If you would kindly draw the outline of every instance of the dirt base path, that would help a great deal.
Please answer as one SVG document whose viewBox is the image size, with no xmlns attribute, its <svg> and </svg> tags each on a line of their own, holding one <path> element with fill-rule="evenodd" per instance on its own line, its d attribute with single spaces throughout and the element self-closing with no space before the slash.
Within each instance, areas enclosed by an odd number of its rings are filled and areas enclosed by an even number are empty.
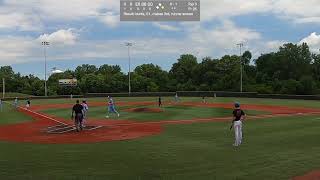
<svg viewBox="0 0 320 180">
<path fill-rule="evenodd" d="M 317 170 L 310 172 L 302 176 L 300 176 L 292 178 L 292 180 L 320 180 L 320 170 Z"/>
<path fill-rule="evenodd" d="M 149 122 L 141 122 L 117 120 L 92 120 L 88 121 L 88 125 L 97 126 L 104 126 L 93 131 L 85 131 L 78 133 L 72 132 L 61 134 L 48 134 L 46 130 L 49 126 L 53 126 L 61 124 L 68 124 L 72 125 L 70 121 L 60 118 L 41 113 L 38 111 L 54 108 L 71 108 L 72 104 L 51 104 L 49 105 L 42 105 L 34 106 L 28 110 L 23 108 L 18 109 L 23 113 L 32 117 L 35 121 L 21 123 L 17 124 L 0 126 L 0 140 L 5 141 L 50 144 L 90 143 L 125 140 L 128 140 L 160 134 L 164 130 L 163 125 L 174 124 L 185 124 L 207 122 L 225 122 L 230 121 L 230 117 L 196 119 L 188 120 L 184 120 Z M 320 113 L 320 111 L 316 109 L 304 108 L 293 108 L 277 106 L 255 105 L 243 105 L 243 109 L 263 111 L 269 112 L 272 114 L 264 115 L 250 116 L 247 120 L 254 120 L 263 118 L 280 117 L 299 115 L 308 115 Z M 232 109 L 233 105 L 220 103 L 218 104 L 193 103 L 180 103 L 177 105 L 184 106 L 208 107 L 225 108 Z M 118 102 L 117 106 L 132 106 L 136 105 L 143 106 L 157 105 L 157 103 L 151 102 Z M 90 107 L 101 106 L 105 106 L 105 103 L 101 102 L 90 103 Z"/>
</svg>

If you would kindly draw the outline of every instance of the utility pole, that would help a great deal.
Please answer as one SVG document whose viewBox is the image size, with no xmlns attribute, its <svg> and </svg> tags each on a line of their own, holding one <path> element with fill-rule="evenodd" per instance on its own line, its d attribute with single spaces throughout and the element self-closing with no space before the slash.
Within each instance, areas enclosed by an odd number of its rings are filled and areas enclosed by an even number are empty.
<svg viewBox="0 0 320 180">
<path fill-rule="evenodd" d="M 50 45 L 50 43 L 46 41 L 43 41 L 42 44 L 44 47 L 44 60 L 45 60 L 44 64 L 45 78 L 45 96 L 47 97 L 48 94 L 47 89 L 47 60 L 46 47 Z"/>
<path fill-rule="evenodd" d="M 3 83 L 3 92 L 2 97 L 4 100 L 5 96 L 5 78 L 2 78 L 2 83 L 3 81 L 2 85 Z"/>
<path fill-rule="evenodd" d="M 131 60 L 130 51 L 130 47 L 134 46 L 133 45 L 133 43 L 131 43 L 127 42 L 126 44 L 125 42 L 125 46 L 129 47 L 128 48 L 128 59 L 129 63 L 128 61 L 129 65 L 129 71 L 128 76 L 129 80 L 128 81 L 128 85 L 129 89 L 128 90 L 130 96 L 131 92 Z"/>
<path fill-rule="evenodd" d="M 244 44 L 243 43 L 240 43 L 236 45 L 239 46 L 240 50 L 240 57 L 239 55 L 240 59 L 240 92 L 243 92 L 243 70 L 242 55 L 242 49 Z"/>
</svg>

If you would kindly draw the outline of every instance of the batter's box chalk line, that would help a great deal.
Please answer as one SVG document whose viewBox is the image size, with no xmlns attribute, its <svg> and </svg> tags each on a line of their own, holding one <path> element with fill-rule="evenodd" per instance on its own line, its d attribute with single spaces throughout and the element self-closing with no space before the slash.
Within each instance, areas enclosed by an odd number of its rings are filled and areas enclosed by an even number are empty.
<svg viewBox="0 0 320 180">
<path fill-rule="evenodd" d="M 52 134 L 61 134 L 76 131 L 76 129 L 75 125 L 70 125 L 66 123 L 59 121 L 53 118 L 37 112 L 31 110 L 20 106 L 17 107 L 25 111 L 36 115 L 54 122 L 58 123 L 57 125 L 48 127 L 46 128 L 45 132 Z M 104 127 L 102 126 L 86 126 L 82 128 L 84 129 L 82 130 L 88 131 L 92 131 Z M 8 103 L 12 105 L 14 104 Z"/>
<path fill-rule="evenodd" d="M 55 125 L 57 126 L 48 127 L 46 131 L 47 133 L 52 134 L 63 134 L 65 133 L 72 132 L 76 131 L 76 127 L 73 125 Z M 82 128 L 84 129 L 82 130 L 87 131 L 91 131 L 104 127 L 102 126 L 86 126 Z"/>
</svg>

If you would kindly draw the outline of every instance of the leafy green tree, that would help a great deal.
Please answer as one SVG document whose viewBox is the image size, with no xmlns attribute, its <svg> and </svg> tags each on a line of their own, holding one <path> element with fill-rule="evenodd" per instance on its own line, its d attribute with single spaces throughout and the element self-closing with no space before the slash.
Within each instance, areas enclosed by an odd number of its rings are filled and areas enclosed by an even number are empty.
<svg viewBox="0 0 320 180">
<path fill-rule="evenodd" d="M 244 52 L 241 57 L 233 55 L 226 55 L 219 59 L 213 59 L 209 57 L 204 58 L 199 64 L 195 56 L 188 54 L 181 55 L 179 59 L 173 65 L 169 72 L 162 70 L 159 66 L 152 64 L 144 64 L 137 67 L 131 75 L 132 85 L 132 91 L 143 92 L 168 91 L 187 90 L 191 91 L 196 90 L 208 91 L 209 90 L 234 91 L 239 91 L 240 83 L 240 65 L 243 65 L 243 86 L 245 91 L 256 91 L 260 93 L 306 94 L 311 94 L 320 93 L 320 55 L 311 53 L 307 44 L 296 44 L 288 43 L 280 47 L 278 51 L 261 55 L 251 63 L 252 55 L 249 51 Z M 69 70 L 63 73 L 51 75 L 48 80 L 49 95 L 76 94 L 103 92 L 128 92 L 128 76 L 122 72 L 120 66 L 103 65 L 98 68 L 93 65 L 84 64 L 76 68 L 75 71 Z M 32 75 L 22 76 L 18 73 L 14 73 L 13 69 L 9 66 L 0 67 L 0 78 L 6 78 L 6 91 L 19 92 L 35 95 L 44 95 L 44 81 Z M 73 78 L 78 78 L 78 87 L 63 87 L 58 84 L 59 79 L 70 79 Z"/>
<path fill-rule="evenodd" d="M 237 91 L 239 91 L 240 85 L 240 58 L 237 56 L 230 56 L 226 55 L 219 60 L 217 68 L 218 75 L 219 79 L 217 80 L 217 84 L 218 90 Z"/>
<path fill-rule="evenodd" d="M 192 80 L 194 76 L 193 72 L 195 67 L 198 65 L 197 59 L 195 56 L 188 54 L 184 55 L 181 55 L 177 63 L 174 63 L 169 73 L 170 73 L 170 78 L 171 78 L 175 79 L 178 84 L 184 84 L 188 82 L 188 81 L 192 81 Z M 184 86 L 180 86 L 186 89 L 178 89 L 181 90 L 190 90 L 186 87 Z"/>
<path fill-rule="evenodd" d="M 167 72 L 162 70 L 159 66 L 151 64 L 144 64 L 135 68 L 134 73 L 146 79 L 148 79 L 149 84 L 146 84 L 146 86 L 149 86 L 152 91 L 167 91 L 167 86 L 169 79 L 168 74 Z"/>
<path fill-rule="evenodd" d="M 96 66 L 87 64 L 82 64 L 84 65 L 78 66 L 75 70 L 75 75 L 77 76 L 74 76 L 78 79 L 81 79 L 84 75 L 94 73 L 98 70 Z"/>
<path fill-rule="evenodd" d="M 111 66 L 106 64 L 101 66 L 100 66 L 97 72 L 97 74 L 110 75 L 116 74 L 121 72 L 121 70 L 120 66 L 116 65 L 117 66 Z M 90 73 L 96 72 L 94 71 Z"/>
<path fill-rule="evenodd" d="M 119 72 L 113 75 L 111 80 L 106 82 L 106 83 L 108 86 L 107 92 L 127 92 L 128 90 L 128 77 L 121 72 Z"/>
<path fill-rule="evenodd" d="M 242 64 L 244 65 L 248 65 L 250 62 L 252 58 L 252 55 L 250 51 L 245 51 L 242 56 L 241 61 L 242 59 Z"/>
<path fill-rule="evenodd" d="M 127 79 L 128 79 L 121 71 L 121 70 L 120 66 L 110 66 L 105 64 L 105 65 L 100 66 L 99 69 L 96 73 L 98 75 L 102 75 L 103 79 L 104 87 L 103 87 L 105 92 L 123 92 L 127 90 Z"/>
<path fill-rule="evenodd" d="M 133 73 L 132 80 L 132 84 L 131 82 L 132 88 L 132 90 L 138 92 L 154 92 L 159 91 L 159 86 L 155 83 L 149 78 L 144 77 L 136 73 Z"/>
<path fill-rule="evenodd" d="M 218 61 L 220 61 L 216 59 L 212 59 L 209 57 L 205 57 L 202 61 L 201 63 L 200 63 L 194 68 L 193 73 L 193 80 L 195 84 L 198 88 L 196 89 L 203 91 L 211 90 L 215 90 L 215 86 L 219 78 L 218 69 Z"/>
<path fill-rule="evenodd" d="M 16 87 L 17 84 L 16 83 L 14 80 L 16 77 L 16 76 L 12 68 L 13 67 L 7 66 L 2 66 L 4 67 L 0 67 L 0 79 L 2 82 L 2 78 L 5 78 L 6 84 L 6 91 L 9 92 L 17 92 L 15 87 Z"/>
<path fill-rule="evenodd" d="M 313 54 L 312 56 L 313 60 L 312 69 L 312 73 L 315 80 L 320 81 L 320 54 Z"/>
<path fill-rule="evenodd" d="M 302 87 L 301 88 L 297 93 L 298 94 L 313 94 L 316 88 L 316 84 L 312 76 L 302 76 L 300 80 L 299 81 Z"/>
</svg>

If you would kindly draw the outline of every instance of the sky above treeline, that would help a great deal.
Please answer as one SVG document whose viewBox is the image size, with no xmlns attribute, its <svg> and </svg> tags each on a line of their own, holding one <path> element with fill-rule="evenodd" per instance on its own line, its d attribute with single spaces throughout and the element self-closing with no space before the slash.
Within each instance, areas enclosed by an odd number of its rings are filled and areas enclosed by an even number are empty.
<svg viewBox="0 0 320 180">
<path fill-rule="evenodd" d="M 195 55 L 200 59 L 207 56 L 218 58 L 226 54 L 239 54 L 239 50 L 236 44 L 240 42 L 244 42 L 244 50 L 250 50 L 255 58 L 261 54 L 277 50 L 279 46 L 287 42 L 298 43 L 307 42 L 314 53 L 319 52 L 320 46 L 320 0 L 201 0 L 201 22 L 120 22 L 119 13 L 120 7 L 119 0 L 4 0 L 0 0 L 0 66 L 9 65 L 22 74 L 33 74 L 43 78 L 44 54 L 41 41 L 49 41 L 50 45 L 47 50 L 48 62 L 48 71 L 55 67 L 62 70 L 73 69 L 80 64 L 93 64 L 98 66 L 102 64 L 120 65 L 125 73 L 128 69 L 128 56 L 125 42 L 132 42 L 131 54 L 133 67 L 146 63 L 154 63 L 166 70 L 170 69 L 172 65 L 180 55 L 186 53 Z"/>
</svg>

